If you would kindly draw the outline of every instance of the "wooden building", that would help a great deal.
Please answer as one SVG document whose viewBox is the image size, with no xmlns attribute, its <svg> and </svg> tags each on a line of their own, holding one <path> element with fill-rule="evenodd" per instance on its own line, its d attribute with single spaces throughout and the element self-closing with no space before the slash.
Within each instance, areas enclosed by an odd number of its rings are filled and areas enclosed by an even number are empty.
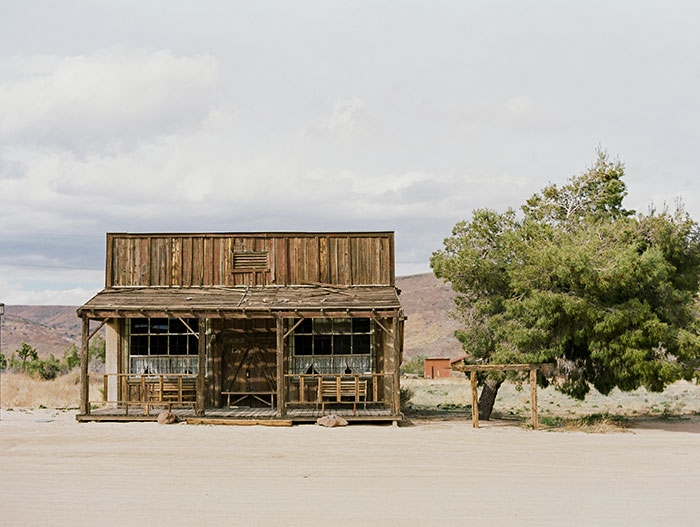
<svg viewBox="0 0 700 527">
<path fill-rule="evenodd" d="M 431 379 L 450 377 L 452 374 L 452 365 L 460 362 L 468 356 L 465 355 L 455 359 L 447 357 L 432 357 L 424 359 L 424 378 Z"/>
<path fill-rule="evenodd" d="M 82 321 L 81 396 L 79 420 L 148 420 L 166 406 L 188 418 L 275 420 L 281 422 L 309 421 L 331 412 L 355 420 L 400 420 L 399 375 L 403 343 L 403 315 L 395 286 L 394 232 L 346 233 L 289 233 L 107 234 L 105 288 L 77 310 Z M 89 339 L 103 326 L 107 326 L 106 374 L 87 374 Z"/>
</svg>

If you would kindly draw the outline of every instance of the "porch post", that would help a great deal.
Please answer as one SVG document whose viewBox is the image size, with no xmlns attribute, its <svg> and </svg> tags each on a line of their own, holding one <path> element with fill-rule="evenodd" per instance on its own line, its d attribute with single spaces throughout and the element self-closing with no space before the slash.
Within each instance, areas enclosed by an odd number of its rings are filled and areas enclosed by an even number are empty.
<svg viewBox="0 0 700 527">
<path fill-rule="evenodd" d="M 198 373 L 196 383 L 196 399 L 195 414 L 198 416 L 205 416 L 205 379 L 206 359 L 205 355 L 206 337 L 206 319 L 200 316 L 199 321 L 198 357 Z"/>
<path fill-rule="evenodd" d="M 286 386 L 284 372 L 284 348 L 283 319 L 281 315 L 278 315 L 276 321 L 277 357 L 277 412 L 280 417 L 286 415 Z"/>
<path fill-rule="evenodd" d="M 89 358 L 88 354 L 89 336 L 89 320 L 86 315 L 82 315 L 82 336 L 81 343 L 80 366 L 80 380 L 81 384 L 80 391 L 80 411 L 81 415 L 89 415 L 90 411 L 89 398 L 88 365 Z"/>
<path fill-rule="evenodd" d="M 394 370 L 393 374 L 392 405 L 392 414 L 397 416 L 400 412 L 400 342 L 399 319 L 398 315 L 394 315 L 392 322 L 392 333 L 393 339 L 392 343 L 393 351 L 393 358 Z"/>
</svg>

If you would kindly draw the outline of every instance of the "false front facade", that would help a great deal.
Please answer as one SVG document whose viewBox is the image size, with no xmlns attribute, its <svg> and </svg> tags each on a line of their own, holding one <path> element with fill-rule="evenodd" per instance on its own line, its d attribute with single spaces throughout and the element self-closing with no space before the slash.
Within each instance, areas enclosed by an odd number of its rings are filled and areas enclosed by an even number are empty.
<svg viewBox="0 0 700 527">
<path fill-rule="evenodd" d="M 357 420 L 400 420 L 399 367 L 401 362 L 404 319 L 395 285 L 394 260 L 394 237 L 392 232 L 364 232 L 360 233 L 285 233 L 107 234 L 106 287 L 77 311 L 83 325 L 81 364 L 81 405 L 78 420 L 148 420 L 166 406 L 185 418 L 280 420 L 289 422 L 313 420 L 329 412 Z M 88 341 L 103 325 L 106 329 L 106 374 L 88 374 Z"/>
</svg>

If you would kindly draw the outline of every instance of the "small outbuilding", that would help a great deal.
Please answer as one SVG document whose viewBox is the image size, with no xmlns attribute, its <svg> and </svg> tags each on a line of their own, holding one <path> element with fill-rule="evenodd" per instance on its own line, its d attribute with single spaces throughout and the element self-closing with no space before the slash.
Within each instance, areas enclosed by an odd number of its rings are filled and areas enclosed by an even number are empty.
<svg viewBox="0 0 700 527">
<path fill-rule="evenodd" d="M 465 354 L 464 356 L 454 359 L 447 357 L 433 357 L 424 359 L 424 377 L 427 379 L 432 379 L 450 377 L 452 374 L 452 370 L 451 366 L 461 361 L 467 357 Z"/>
</svg>

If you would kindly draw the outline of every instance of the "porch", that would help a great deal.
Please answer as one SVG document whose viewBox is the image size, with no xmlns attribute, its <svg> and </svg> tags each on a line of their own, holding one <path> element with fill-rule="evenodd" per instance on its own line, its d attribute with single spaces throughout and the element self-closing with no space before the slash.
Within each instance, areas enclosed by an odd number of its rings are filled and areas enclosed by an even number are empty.
<svg viewBox="0 0 700 527">
<path fill-rule="evenodd" d="M 297 423 L 314 421 L 320 417 L 332 414 L 343 417 L 349 421 L 400 421 L 402 416 L 395 405 L 399 403 L 393 392 L 395 377 L 394 373 L 376 373 L 372 374 L 285 374 L 281 392 L 270 392 L 270 404 L 259 396 L 264 392 L 239 392 L 249 395 L 251 399 L 235 395 L 234 403 L 241 403 L 249 400 L 267 403 L 262 406 L 245 406 L 241 404 L 233 404 L 229 394 L 226 405 L 208 406 L 201 411 L 197 408 L 196 375 L 186 374 L 88 374 L 89 378 L 103 386 L 100 399 L 88 399 L 89 412 L 82 412 L 76 417 L 79 422 L 100 421 L 155 421 L 159 413 L 168 409 L 179 418 L 193 424 L 205 424 L 220 420 L 237 421 L 247 420 Z M 111 400 L 108 396 L 109 392 L 123 394 L 119 398 Z M 282 395 L 283 405 L 278 405 L 277 395 Z M 119 390 L 109 390 L 110 386 L 119 386 Z"/>
<path fill-rule="evenodd" d="M 79 421 L 130 420 L 152 420 L 164 408 L 170 407 L 185 418 L 313 421 L 331 413 L 353 420 L 400 420 L 399 375 L 404 318 L 395 287 L 376 286 L 336 287 L 328 286 L 170 289 L 134 288 L 102 291 L 78 311 L 84 324 L 81 357 L 81 405 Z M 106 324 L 107 330 L 107 374 L 87 373 L 89 340 Z M 99 385 L 101 397 L 90 396 L 88 385 Z M 92 330 L 91 321 L 100 323 Z"/>
<path fill-rule="evenodd" d="M 396 422 L 402 420 L 402 415 L 393 415 L 389 409 L 383 408 L 361 408 L 354 412 L 352 408 L 326 408 L 324 412 L 319 408 L 297 408 L 289 409 L 285 417 L 279 417 L 275 409 L 259 407 L 260 408 L 206 408 L 204 417 L 195 415 L 195 411 L 191 408 L 173 408 L 172 413 L 178 416 L 181 421 L 185 421 L 191 424 L 218 424 L 217 421 L 227 421 L 231 424 L 246 424 L 241 421 L 249 421 L 254 424 L 259 421 L 267 421 L 279 423 L 287 422 L 291 424 L 315 422 L 320 416 L 332 414 L 343 417 L 350 422 Z M 81 422 L 136 422 L 140 421 L 151 422 L 156 421 L 158 412 L 152 411 L 147 414 L 143 407 L 129 408 L 128 413 L 125 408 L 102 408 L 94 410 L 88 415 L 78 415 L 77 420 Z"/>
</svg>

